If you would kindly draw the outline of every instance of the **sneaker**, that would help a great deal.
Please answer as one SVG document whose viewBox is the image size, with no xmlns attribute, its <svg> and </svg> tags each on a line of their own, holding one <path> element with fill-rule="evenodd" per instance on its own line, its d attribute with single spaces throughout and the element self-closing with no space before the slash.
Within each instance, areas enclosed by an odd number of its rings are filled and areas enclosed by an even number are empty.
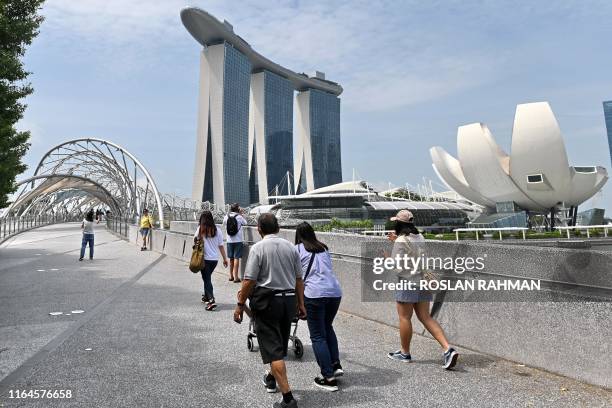
<svg viewBox="0 0 612 408">
<path fill-rule="evenodd" d="M 79 261 L 83 261 L 83 258 L 79 258 Z"/>
<path fill-rule="evenodd" d="M 217 304 L 215 303 L 214 299 L 210 301 L 209 301 L 206 307 L 206 310 L 209 311 L 213 311 L 217 308 Z"/>
<path fill-rule="evenodd" d="M 205 295 L 203 293 L 201 300 L 202 303 L 207 303 L 209 302 L 209 298 Z"/>
<path fill-rule="evenodd" d="M 339 377 L 344 375 L 344 372 L 340 363 L 338 362 L 334 364 L 333 365 L 333 373 L 334 377 Z"/>
<path fill-rule="evenodd" d="M 275 393 L 279 390 L 277 390 L 276 381 L 273 375 L 268 371 L 264 374 L 262 382 L 265 387 L 267 392 L 270 393 Z"/>
<path fill-rule="evenodd" d="M 327 379 L 322 377 L 323 376 L 317 376 L 314 380 L 314 384 L 319 387 L 328 391 L 332 391 L 333 392 L 338 390 L 338 386 L 337 381 L 335 378 L 331 379 Z"/>
<path fill-rule="evenodd" d="M 402 353 L 401 350 L 397 350 L 397 351 L 389 353 L 387 355 L 389 359 L 396 360 L 404 362 L 410 362 L 411 360 L 411 356 L 409 353 L 407 354 Z"/>
<path fill-rule="evenodd" d="M 273 408 L 297 408 L 298 406 L 297 401 L 294 399 L 292 399 L 289 403 L 285 403 L 284 400 L 282 400 L 273 404 Z"/>
<path fill-rule="evenodd" d="M 449 370 L 451 369 L 456 365 L 459 354 L 454 348 L 450 347 L 449 348 L 444 354 L 444 364 L 443 364 L 445 369 Z"/>
</svg>

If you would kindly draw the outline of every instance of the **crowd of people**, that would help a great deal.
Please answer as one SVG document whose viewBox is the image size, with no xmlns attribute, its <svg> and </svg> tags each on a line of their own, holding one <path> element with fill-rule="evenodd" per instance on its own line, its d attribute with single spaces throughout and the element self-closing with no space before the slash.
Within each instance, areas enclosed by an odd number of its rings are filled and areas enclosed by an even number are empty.
<svg viewBox="0 0 612 408">
<path fill-rule="evenodd" d="M 202 242 L 204 258 L 200 272 L 203 284 L 201 301 L 209 312 L 217 308 L 212 279 L 212 275 L 220 260 L 225 268 L 229 267 L 229 281 L 241 282 L 233 317 L 235 322 L 242 323 L 245 312 L 253 319 L 262 360 L 269 367 L 263 375 L 262 383 L 268 393 L 282 392 L 282 400 L 273 404 L 275 408 L 297 407 L 297 402 L 291 392 L 284 360 L 287 355 L 291 327 L 296 318 L 306 320 L 313 349 L 320 371 L 313 381 L 313 385 L 329 391 L 338 391 L 338 378 L 345 374 L 340 360 L 339 345 L 333 323 L 342 301 L 342 290 L 333 270 L 331 255 L 326 244 L 318 239 L 312 226 L 305 221 L 296 227 L 294 244 L 279 236 L 279 224 L 275 215 L 268 213 L 259 215 L 257 229 L 262 239 L 250 247 L 244 270 L 244 276 L 240 277 L 240 261 L 243 255 L 244 237 L 243 230 L 247 223 L 238 204 L 233 204 L 221 224 L 225 230 L 227 251 L 223 244 L 224 234 L 221 227 L 217 226 L 210 211 L 202 211 L 193 239 L 195 243 Z M 431 293 L 424 290 L 397 290 L 395 298 L 399 320 L 400 348 L 387 354 L 388 359 L 406 363 L 412 360 L 410 347 L 413 330 L 411 320 L 413 312 L 424 326 L 439 343 L 443 351 L 443 367 L 450 370 L 456 365 L 459 353 L 449 344 L 442 328 L 430 313 Z M 407 210 L 402 210 L 392 219 L 396 229 L 387 237 L 394 242 L 391 256 L 419 256 L 418 247 L 425 240 L 413 223 L 413 215 Z M 79 261 L 83 260 L 88 244 L 90 260 L 94 254 L 94 223 L 102 218 L 91 209 L 82 222 L 83 236 Z M 141 250 L 147 250 L 147 239 L 155 223 L 145 208 L 139 223 L 143 244 Z M 404 272 L 398 271 L 398 279 L 405 279 Z"/>
<path fill-rule="evenodd" d="M 224 266 L 230 265 L 230 281 L 241 281 L 233 317 L 235 322 L 242 323 L 245 312 L 253 318 L 263 365 L 270 365 L 263 375 L 262 384 L 268 393 L 282 392 L 282 399 L 274 404 L 274 408 L 297 407 L 297 402 L 291 391 L 284 359 L 287 355 L 291 326 L 296 317 L 307 321 L 313 351 L 321 372 L 313 380 L 313 385 L 329 391 L 338 391 L 338 378 L 344 375 L 340 359 L 339 346 L 333 323 L 342 300 L 342 290 L 333 270 L 332 260 L 327 246 L 318 239 L 312 226 L 305 222 L 297 226 L 294 244 L 280 237 L 278 219 L 271 213 L 260 214 L 257 229 L 262 239 L 250 247 L 243 277 L 239 276 L 239 260 L 242 254 L 243 240 L 242 228 L 247 224 L 238 205 L 234 204 L 223 222 L 227 235 L 227 257 L 223 247 L 222 231 L 215 225 L 210 211 L 203 211 L 193 241 L 204 240 L 206 264 L 201 272 L 204 285 L 202 299 L 207 305 L 207 310 L 214 310 L 215 305 L 211 276 L 221 255 Z M 430 315 L 431 294 L 423 291 L 400 290 L 396 294 L 396 306 L 400 323 L 400 349 L 387 354 L 389 359 L 404 362 L 411 362 L 410 346 L 412 334 L 411 316 L 414 312 L 425 327 L 440 344 L 443 350 L 443 367 L 450 370 L 456 365 L 459 353 L 448 342 L 440 325 Z M 395 232 L 388 237 L 394 243 L 392 256 L 411 252 L 415 243 L 422 242 L 423 237 L 413 223 L 413 216 L 408 210 L 402 210 L 392 220 L 395 224 Z"/>
</svg>

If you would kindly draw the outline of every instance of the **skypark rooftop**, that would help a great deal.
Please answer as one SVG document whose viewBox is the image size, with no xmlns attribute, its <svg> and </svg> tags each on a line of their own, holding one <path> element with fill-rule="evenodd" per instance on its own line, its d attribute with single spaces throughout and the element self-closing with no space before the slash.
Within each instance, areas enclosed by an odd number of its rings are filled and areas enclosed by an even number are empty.
<svg viewBox="0 0 612 408">
<path fill-rule="evenodd" d="M 233 29 L 229 23 L 223 23 L 207 12 L 196 7 L 189 7 L 181 10 L 181 19 L 184 25 L 189 32 L 198 42 L 204 46 L 214 45 L 224 41 L 229 43 L 243 54 L 247 56 L 252 66 L 253 71 L 263 70 L 267 70 L 277 74 L 291 81 L 295 89 L 299 91 L 310 89 L 315 89 L 330 93 L 337 96 L 341 94 L 343 90 L 339 84 L 317 77 L 309 77 L 305 74 L 299 74 L 277 64 L 273 62 L 257 52 L 242 38 L 234 33 Z"/>
</svg>

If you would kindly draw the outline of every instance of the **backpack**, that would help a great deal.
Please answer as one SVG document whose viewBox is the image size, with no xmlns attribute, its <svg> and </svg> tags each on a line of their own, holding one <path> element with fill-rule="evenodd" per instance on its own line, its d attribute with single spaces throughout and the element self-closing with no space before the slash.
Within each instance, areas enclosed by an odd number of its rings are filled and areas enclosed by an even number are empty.
<svg viewBox="0 0 612 408">
<path fill-rule="evenodd" d="M 237 215 L 232 216 L 228 215 L 227 223 L 226 226 L 227 234 L 231 236 L 235 236 L 238 233 L 239 227 L 237 219 Z"/>
</svg>

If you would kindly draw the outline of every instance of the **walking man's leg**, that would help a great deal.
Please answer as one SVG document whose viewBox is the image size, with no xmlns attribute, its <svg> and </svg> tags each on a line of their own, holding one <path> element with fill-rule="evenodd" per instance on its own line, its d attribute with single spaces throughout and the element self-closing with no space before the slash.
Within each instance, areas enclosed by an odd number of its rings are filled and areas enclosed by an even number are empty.
<svg viewBox="0 0 612 408">
<path fill-rule="evenodd" d="M 283 394 L 288 393 L 290 389 L 287 376 L 286 366 L 284 360 L 278 360 L 270 363 L 271 372 L 277 382 L 277 386 Z"/>
<path fill-rule="evenodd" d="M 273 296 L 268 307 L 262 311 L 259 311 L 255 314 L 257 335 L 261 355 L 264 364 L 270 364 L 270 374 L 274 377 L 274 381 L 266 375 L 264 378 L 264 383 L 268 392 L 274 392 L 277 388 L 282 392 L 283 397 L 282 401 L 274 403 L 274 408 L 278 407 L 283 408 L 287 407 L 296 408 L 297 404 L 290 390 L 284 358 L 286 357 L 291 326 L 291 322 L 296 312 L 296 301 L 294 296 L 286 297 L 277 297 Z"/>
<path fill-rule="evenodd" d="M 89 240 L 89 255 L 90 259 L 93 259 L 94 253 L 94 235 L 90 235 Z"/>
<path fill-rule="evenodd" d="M 234 263 L 234 259 L 230 257 L 232 256 L 230 254 L 229 263 L 229 269 L 230 275 L 229 280 L 232 281 L 234 280 L 233 267 Z"/>
<path fill-rule="evenodd" d="M 83 260 L 84 254 L 85 254 L 85 250 L 87 243 L 87 239 L 85 234 L 83 234 L 82 238 L 82 242 L 81 247 L 79 260 Z"/>
<path fill-rule="evenodd" d="M 233 265 L 231 265 L 231 267 L 233 271 L 234 280 L 236 281 L 240 281 L 239 268 L 240 258 L 236 258 L 234 259 L 233 260 Z"/>
</svg>

